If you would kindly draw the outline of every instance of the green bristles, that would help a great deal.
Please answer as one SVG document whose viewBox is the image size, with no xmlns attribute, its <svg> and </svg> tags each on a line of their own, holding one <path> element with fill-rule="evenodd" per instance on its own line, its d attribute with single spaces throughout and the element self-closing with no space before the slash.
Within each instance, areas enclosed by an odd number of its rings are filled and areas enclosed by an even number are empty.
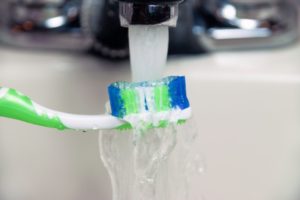
<svg viewBox="0 0 300 200">
<path fill-rule="evenodd" d="M 170 122 L 166 120 L 162 120 L 162 122 L 161 120 L 157 126 L 155 126 L 151 123 L 145 125 L 145 130 L 156 128 L 165 128 L 169 126 Z M 117 130 L 124 131 L 133 129 L 133 128 L 130 123 L 125 123 L 127 124 L 124 124 L 116 128 Z M 175 124 L 180 125 L 182 125 L 186 123 L 186 120 L 180 120 Z"/>
<path fill-rule="evenodd" d="M 166 85 L 162 85 L 162 86 L 155 87 L 154 92 L 154 97 L 155 101 L 156 109 L 158 112 L 161 111 L 165 111 L 170 110 L 170 102 L 169 93 L 169 89 Z"/>
<path fill-rule="evenodd" d="M 136 92 L 134 89 L 123 89 L 121 93 L 121 97 L 124 103 L 125 111 L 126 109 L 126 114 L 134 114 L 139 113 L 138 103 L 135 101 L 137 101 L 137 97 Z"/>
<path fill-rule="evenodd" d="M 134 89 L 125 89 L 121 91 L 121 97 L 124 104 L 124 107 L 126 111 L 126 115 L 132 114 L 136 114 L 140 112 L 140 108 L 139 105 L 141 104 L 138 92 Z M 157 112 L 170 110 L 171 105 L 170 103 L 169 90 L 168 86 L 164 85 L 160 86 L 158 86 L 154 88 L 154 97 L 155 108 Z"/>
</svg>

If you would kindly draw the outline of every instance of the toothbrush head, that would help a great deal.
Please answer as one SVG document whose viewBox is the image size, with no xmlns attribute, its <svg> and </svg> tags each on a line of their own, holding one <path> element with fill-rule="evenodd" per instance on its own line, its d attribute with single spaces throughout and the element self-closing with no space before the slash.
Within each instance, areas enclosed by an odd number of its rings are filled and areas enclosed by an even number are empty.
<svg viewBox="0 0 300 200">
<path fill-rule="evenodd" d="M 117 82 L 110 85 L 108 89 L 112 114 L 114 116 L 122 119 L 128 122 L 132 126 L 138 126 L 141 122 L 148 127 L 166 127 L 170 122 L 177 123 L 181 123 L 190 117 L 190 105 L 186 93 L 185 76 L 171 76 L 155 81 L 150 81 L 134 83 L 122 82 Z"/>
</svg>

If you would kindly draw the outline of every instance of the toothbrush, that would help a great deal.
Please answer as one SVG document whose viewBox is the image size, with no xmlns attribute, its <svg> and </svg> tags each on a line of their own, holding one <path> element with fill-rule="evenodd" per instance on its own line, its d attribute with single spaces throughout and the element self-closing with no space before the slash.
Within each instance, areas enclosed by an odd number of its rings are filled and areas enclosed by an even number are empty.
<svg viewBox="0 0 300 200">
<path fill-rule="evenodd" d="M 136 127 L 142 123 L 145 128 L 165 127 L 170 123 L 182 123 L 191 117 L 191 109 L 186 95 L 185 80 L 184 76 L 172 76 L 159 80 L 155 81 L 134 83 L 118 82 L 111 84 L 108 88 L 111 110 L 111 114 L 95 115 L 78 115 L 61 112 L 49 109 L 38 104 L 33 101 L 27 96 L 14 89 L 2 87 L 0 87 L 0 116 L 22 121 L 36 125 L 63 130 L 69 129 L 78 130 L 118 129 L 129 129 Z"/>
</svg>

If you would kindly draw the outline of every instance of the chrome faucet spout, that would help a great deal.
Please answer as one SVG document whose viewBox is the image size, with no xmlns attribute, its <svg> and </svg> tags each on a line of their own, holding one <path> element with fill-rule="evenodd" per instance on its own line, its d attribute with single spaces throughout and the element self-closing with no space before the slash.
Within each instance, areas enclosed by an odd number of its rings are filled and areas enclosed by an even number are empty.
<svg viewBox="0 0 300 200">
<path fill-rule="evenodd" d="M 119 0 L 119 13 L 121 25 L 124 27 L 127 27 L 131 25 L 158 25 L 174 27 L 176 26 L 178 17 L 178 5 L 183 0 L 151 0 L 153 1 L 145 0 Z"/>
</svg>

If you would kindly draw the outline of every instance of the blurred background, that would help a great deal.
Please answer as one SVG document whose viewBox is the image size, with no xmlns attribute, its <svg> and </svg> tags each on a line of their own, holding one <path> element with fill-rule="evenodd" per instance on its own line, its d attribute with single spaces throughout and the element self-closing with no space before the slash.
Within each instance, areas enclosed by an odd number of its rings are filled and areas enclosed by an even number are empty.
<svg viewBox="0 0 300 200">
<path fill-rule="evenodd" d="M 179 6 L 178 27 L 170 29 L 169 61 L 166 75 L 185 75 L 187 79 L 187 89 L 194 113 L 194 118 L 199 130 L 199 137 L 192 148 L 196 155 L 201 155 L 205 163 L 205 171 L 192 177 L 190 190 L 192 200 L 300 200 L 300 75 L 299 12 L 300 2 L 289 0 L 188 0 Z M 15 88 L 30 96 L 36 101 L 51 108 L 68 112 L 82 114 L 96 114 L 104 112 L 104 105 L 107 100 L 106 88 L 109 83 L 120 80 L 130 80 L 130 73 L 127 29 L 120 26 L 118 8 L 118 2 L 114 0 L 0 0 L 0 85 Z M 77 133 L 70 131 L 64 133 L 1 118 L 0 123 L 0 200 L 111 200 L 111 188 L 108 175 L 100 159 L 98 151 L 98 133 Z"/>
</svg>

